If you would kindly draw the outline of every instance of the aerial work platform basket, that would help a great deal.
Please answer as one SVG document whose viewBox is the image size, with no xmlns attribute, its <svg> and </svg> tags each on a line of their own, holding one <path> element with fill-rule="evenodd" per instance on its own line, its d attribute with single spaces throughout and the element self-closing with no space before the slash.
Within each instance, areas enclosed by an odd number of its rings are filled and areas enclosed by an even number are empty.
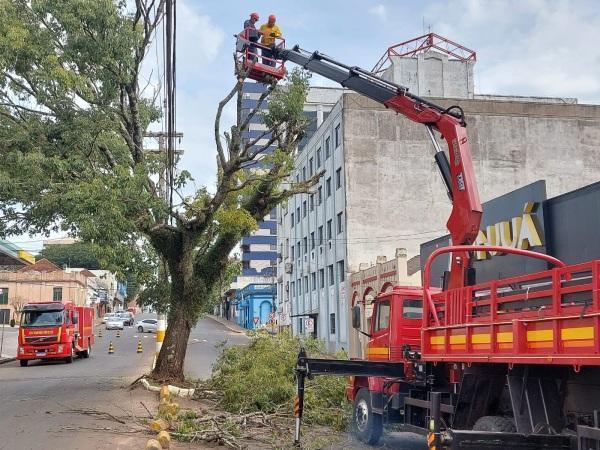
<svg viewBox="0 0 600 450">
<path fill-rule="evenodd" d="M 269 83 L 280 80 L 286 75 L 286 71 L 283 60 L 276 57 L 277 51 L 281 50 L 285 48 L 285 40 L 282 38 L 275 38 L 276 43 L 272 46 L 267 46 L 257 42 L 253 42 L 249 40 L 249 35 L 251 31 L 255 31 L 250 28 L 246 28 L 237 35 L 236 52 L 236 57 L 241 66 L 247 73 L 248 78 L 263 83 Z"/>
</svg>

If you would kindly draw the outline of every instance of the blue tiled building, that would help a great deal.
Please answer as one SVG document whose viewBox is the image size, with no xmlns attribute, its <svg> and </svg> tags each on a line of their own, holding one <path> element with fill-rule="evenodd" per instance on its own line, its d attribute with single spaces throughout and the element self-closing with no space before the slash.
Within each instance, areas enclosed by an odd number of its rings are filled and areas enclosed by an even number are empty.
<svg viewBox="0 0 600 450">
<path fill-rule="evenodd" d="M 236 291 L 236 297 L 233 304 L 236 309 L 236 322 L 241 326 L 248 329 L 255 329 L 267 323 L 269 319 L 269 313 L 274 312 L 275 290 L 275 284 L 254 284 L 249 284 L 245 287 Z"/>
</svg>

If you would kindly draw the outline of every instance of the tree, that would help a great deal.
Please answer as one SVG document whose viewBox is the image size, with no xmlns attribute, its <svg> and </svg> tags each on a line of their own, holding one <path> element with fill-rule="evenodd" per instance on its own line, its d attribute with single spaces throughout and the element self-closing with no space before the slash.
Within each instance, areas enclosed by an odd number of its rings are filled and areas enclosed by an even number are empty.
<svg viewBox="0 0 600 450">
<path fill-rule="evenodd" d="M 63 244 L 50 245 L 41 250 L 38 258 L 45 258 L 60 267 L 66 266 L 70 267 L 85 268 L 89 270 L 101 269 L 101 265 L 94 253 L 91 244 L 82 242 L 76 242 L 72 244 Z"/>
<path fill-rule="evenodd" d="M 236 64 L 237 83 L 218 105 L 214 128 L 218 176 L 215 188 L 202 187 L 191 198 L 183 198 L 171 211 L 161 197 L 155 181 L 165 162 L 143 152 L 143 133 L 161 115 L 155 99 L 145 97 L 140 82 L 141 65 L 163 16 L 164 0 L 136 0 L 134 10 L 128 12 L 125 1 L 41 0 L 0 0 L 0 158 L 0 234 L 43 233 L 61 229 L 102 249 L 102 258 L 120 267 L 141 266 L 132 262 L 147 261 L 152 268 L 139 281 L 148 284 L 153 274 L 161 273 L 163 294 L 168 296 L 168 330 L 152 376 L 160 380 L 183 380 L 183 367 L 189 334 L 229 267 L 231 251 L 278 203 L 299 192 L 305 192 L 316 183 L 320 174 L 295 184 L 282 184 L 293 168 L 293 153 L 307 126 L 302 107 L 308 90 L 308 76 L 300 71 L 292 71 L 284 88 L 272 84 L 259 100 L 260 106 L 270 94 L 271 99 L 264 121 L 268 128 L 256 139 L 242 140 L 242 133 L 258 110 L 242 115 L 242 86 L 247 74 Z M 234 99 L 237 105 L 236 123 L 221 136 L 221 116 L 225 105 Z M 174 190 L 179 193 L 191 176 L 184 170 L 174 180 Z M 262 169 L 243 170 L 261 158 Z M 276 145 L 276 152 L 264 154 L 271 145 Z"/>
</svg>

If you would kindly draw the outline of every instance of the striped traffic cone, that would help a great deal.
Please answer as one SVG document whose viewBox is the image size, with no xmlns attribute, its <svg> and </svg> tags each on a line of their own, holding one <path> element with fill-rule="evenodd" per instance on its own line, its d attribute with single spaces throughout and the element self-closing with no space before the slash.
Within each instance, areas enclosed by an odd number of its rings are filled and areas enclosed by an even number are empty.
<svg viewBox="0 0 600 450">
<path fill-rule="evenodd" d="M 137 352 L 137 353 L 141 353 L 143 352 L 142 343 L 141 339 L 138 339 Z"/>
<path fill-rule="evenodd" d="M 108 350 L 108 354 L 112 354 L 114 353 L 114 349 L 112 341 L 110 341 L 109 344 Z"/>
<path fill-rule="evenodd" d="M 101 327 L 98 331 L 98 337 L 101 338 L 102 338 L 102 331 Z"/>
<path fill-rule="evenodd" d="M 120 330 L 117 330 L 116 335 L 117 338 L 121 337 L 120 336 Z"/>
</svg>

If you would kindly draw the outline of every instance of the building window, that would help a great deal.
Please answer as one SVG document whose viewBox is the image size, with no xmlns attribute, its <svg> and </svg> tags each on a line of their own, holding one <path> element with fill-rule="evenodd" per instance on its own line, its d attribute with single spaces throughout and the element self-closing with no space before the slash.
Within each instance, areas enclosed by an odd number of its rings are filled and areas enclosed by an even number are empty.
<svg viewBox="0 0 600 450">
<path fill-rule="evenodd" d="M 242 268 L 245 269 L 250 269 L 250 265 L 249 261 L 242 261 Z"/>
<path fill-rule="evenodd" d="M 296 223 L 299 223 L 301 219 L 300 214 L 300 207 L 298 206 L 296 210 Z"/>
<path fill-rule="evenodd" d="M 276 228 L 271 228 L 269 229 L 270 233 L 268 234 L 272 235 L 276 235 L 277 233 L 277 232 Z"/>
<path fill-rule="evenodd" d="M 336 326 L 335 328 L 336 322 L 335 317 L 335 313 L 331 313 L 330 316 L 330 334 L 335 334 L 336 332 Z"/>
<path fill-rule="evenodd" d="M 341 168 L 338 168 L 336 171 L 336 190 L 340 188 L 341 186 Z"/>
<path fill-rule="evenodd" d="M 277 248 L 277 244 L 270 244 L 270 250 L 275 250 L 276 252 Z"/>
<path fill-rule="evenodd" d="M 309 160 L 309 175 L 311 178 L 314 174 L 314 170 L 313 159 L 312 156 Z"/>
<path fill-rule="evenodd" d="M 328 266 L 328 274 L 329 284 L 330 286 L 334 285 L 335 282 L 334 277 L 334 268 L 333 264 Z"/>
<path fill-rule="evenodd" d="M 327 239 L 331 239 L 332 237 L 332 220 L 329 220 L 328 219 L 326 227 L 327 225 L 326 233 Z"/>
<path fill-rule="evenodd" d="M 302 295 L 302 280 L 300 279 L 298 279 L 297 282 L 298 295 Z"/>
<path fill-rule="evenodd" d="M 305 165 L 302 169 L 302 180 L 305 181 L 306 179 L 306 167 Z"/>
<path fill-rule="evenodd" d="M 345 273 L 344 260 L 342 260 L 337 262 L 337 267 L 339 279 L 340 282 L 343 282 L 345 279 Z"/>
<path fill-rule="evenodd" d="M 304 320 L 301 316 L 298 320 L 298 331 L 299 333 L 303 333 L 303 322 Z"/>
<path fill-rule="evenodd" d="M 291 213 L 291 228 L 293 228 L 295 223 L 294 222 L 294 213 Z"/>
<path fill-rule="evenodd" d="M 277 261 L 275 260 L 270 260 L 270 266 L 272 267 L 276 267 L 277 263 Z"/>
<path fill-rule="evenodd" d="M 275 209 L 271 210 L 270 215 L 269 214 L 270 219 L 277 219 L 277 211 L 278 210 Z"/>
<path fill-rule="evenodd" d="M 319 226 L 318 231 L 318 245 L 322 245 L 323 241 L 323 226 Z"/>
<path fill-rule="evenodd" d="M 292 244 L 291 249 L 291 259 L 294 260 L 294 247 Z"/>
<path fill-rule="evenodd" d="M 305 199 L 303 202 L 303 217 L 306 217 L 307 213 L 307 202 Z"/>
<path fill-rule="evenodd" d="M 341 234 L 343 231 L 343 212 L 341 212 L 337 214 L 337 234 Z"/>
<path fill-rule="evenodd" d="M 340 124 L 338 124 L 335 128 L 335 146 L 336 148 L 339 147 L 340 143 Z"/>
<path fill-rule="evenodd" d="M 8 305 L 8 288 L 0 288 L 0 304 L 6 305 L 7 303 Z"/>
<path fill-rule="evenodd" d="M 292 281 L 291 284 L 291 288 L 292 296 L 296 297 L 295 286 L 295 282 Z"/>
<path fill-rule="evenodd" d="M 309 198 L 310 210 L 310 211 L 314 211 L 314 194 L 311 194 Z"/>
<path fill-rule="evenodd" d="M 331 154 L 330 145 L 330 137 L 327 137 L 325 141 L 325 159 L 327 159 L 329 158 Z"/>
<path fill-rule="evenodd" d="M 62 301 L 62 287 L 54 287 L 53 290 L 53 301 L 57 301 L 58 302 Z"/>
<path fill-rule="evenodd" d="M 332 192 L 331 181 L 331 177 L 328 177 L 326 181 L 326 197 L 328 198 L 330 197 Z"/>
<path fill-rule="evenodd" d="M 319 272 L 319 286 L 321 289 L 324 288 L 325 284 L 324 275 L 324 269 L 320 269 Z"/>
<path fill-rule="evenodd" d="M 308 276 L 305 276 L 304 279 L 304 292 L 307 293 L 309 292 L 309 283 Z"/>
<path fill-rule="evenodd" d="M 319 206 L 322 202 L 322 186 L 319 186 L 318 188 L 317 199 L 317 203 Z"/>
<path fill-rule="evenodd" d="M 300 181 L 300 175 L 298 174 L 296 174 L 296 183 L 299 183 Z"/>
<path fill-rule="evenodd" d="M 308 250 L 308 248 L 307 237 L 305 237 L 303 238 L 304 254 L 306 254 Z"/>
<path fill-rule="evenodd" d="M 300 258 L 301 253 L 300 250 L 300 241 L 298 241 L 296 245 L 296 252 L 297 258 Z"/>
<path fill-rule="evenodd" d="M 285 243 L 285 247 L 284 254 L 285 258 L 288 258 L 289 254 L 289 245 L 290 247 L 289 239 L 286 239 Z"/>
<path fill-rule="evenodd" d="M 311 288 L 313 291 L 316 290 L 316 273 L 314 272 L 312 273 L 311 274 Z"/>
<path fill-rule="evenodd" d="M 318 148 L 316 154 L 316 167 L 319 168 L 321 167 L 321 156 L 322 152 L 321 148 Z"/>
</svg>

